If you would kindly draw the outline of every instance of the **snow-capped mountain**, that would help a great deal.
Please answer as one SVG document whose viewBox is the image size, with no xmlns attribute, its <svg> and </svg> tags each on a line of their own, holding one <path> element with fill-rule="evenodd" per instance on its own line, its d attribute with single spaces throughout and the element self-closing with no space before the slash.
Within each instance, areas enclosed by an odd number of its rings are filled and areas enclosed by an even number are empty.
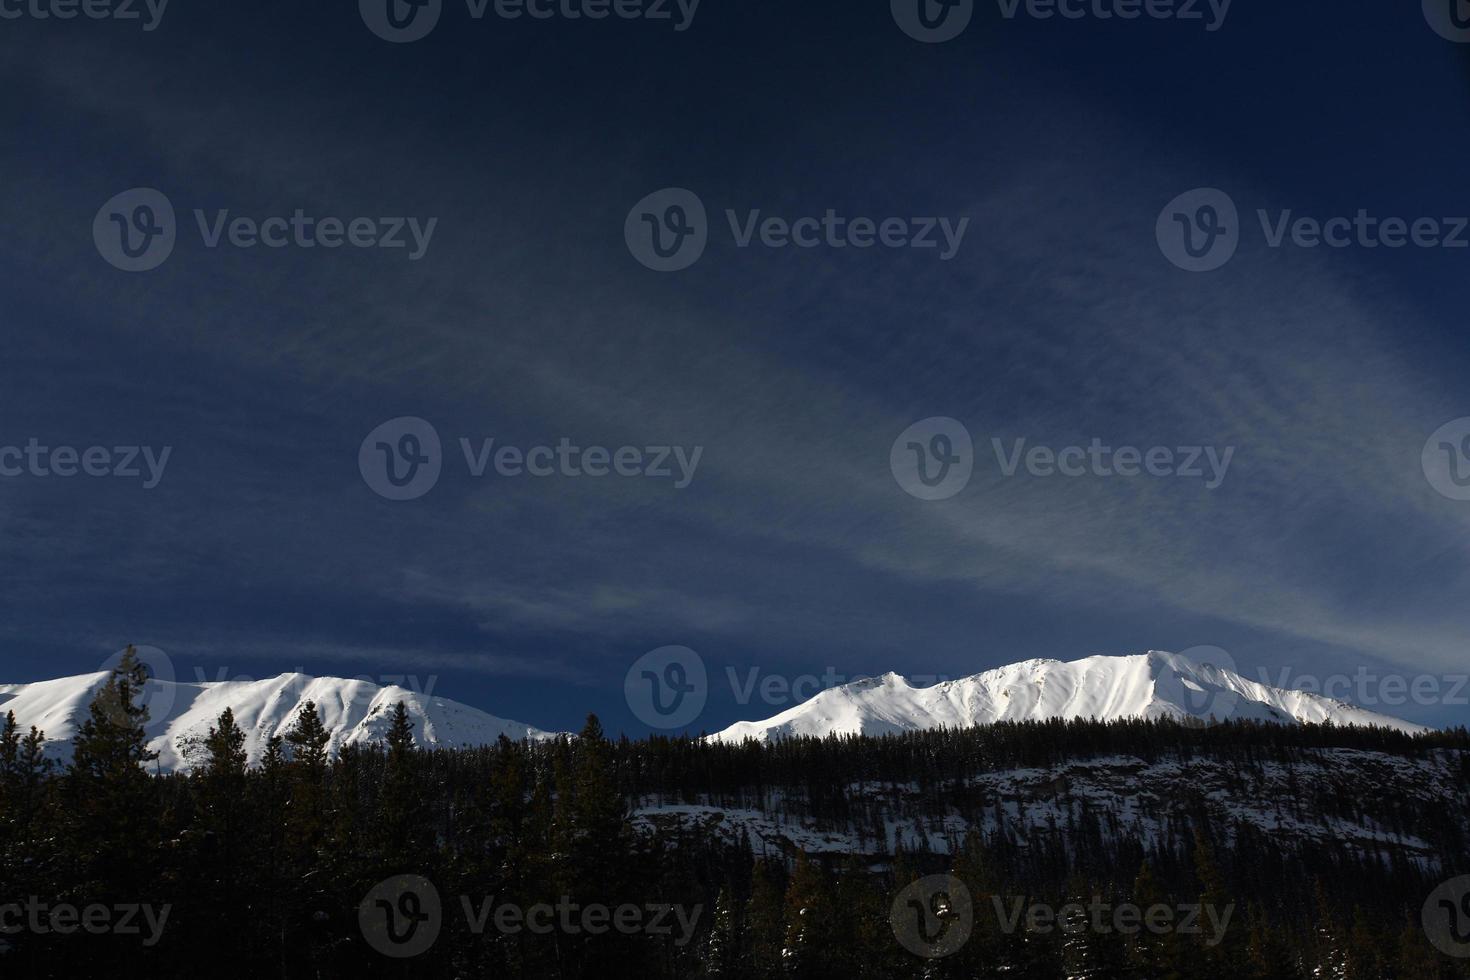
<svg viewBox="0 0 1470 980">
<path fill-rule="evenodd" d="M 1281 689 L 1247 679 L 1231 670 L 1210 664 L 1199 664 L 1176 654 L 1155 651 L 1129 656 L 1095 656 L 1075 661 L 1031 660 L 926 687 L 914 687 L 895 672 L 825 690 L 805 702 L 766 720 L 738 723 L 709 737 L 724 741 L 765 740 L 801 735 L 854 734 L 875 735 L 941 727 L 964 727 L 1001 721 L 1061 719 L 1187 718 L 1248 719 L 1282 723 L 1330 722 L 1343 725 L 1377 725 L 1414 733 L 1427 728 L 1312 693 Z"/>
<path fill-rule="evenodd" d="M 187 770 L 196 761 L 198 749 L 190 748 L 204 737 L 226 707 L 231 708 L 245 736 L 250 763 L 258 762 L 270 735 L 283 735 L 292 727 L 305 701 L 314 701 L 331 738 L 329 749 L 381 741 L 386 737 L 395 703 L 403 701 L 414 725 L 414 739 L 423 747 L 453 747 L 493 743 L 503 734 L 514 740 L 555 737 L 518 721 L 503 719 L 451 700 L 419 693 L 395 685 L 381 686 L 367 681 L 289 673 L 263 680 L 180 682 L 149 679 L 141 700 L 149 709 L 150 748 L 159 753 L 158 765 L 165 771 Z M 65 760 L 71 756 L 71 739 L 88 716 L 91 701 L 110 675 L 106 671 L 21 685 L 0 685 L 0 717 L 11 710 L 24 731 L 33 725 L 45 732 L 48 756 Z"/>
</svg>

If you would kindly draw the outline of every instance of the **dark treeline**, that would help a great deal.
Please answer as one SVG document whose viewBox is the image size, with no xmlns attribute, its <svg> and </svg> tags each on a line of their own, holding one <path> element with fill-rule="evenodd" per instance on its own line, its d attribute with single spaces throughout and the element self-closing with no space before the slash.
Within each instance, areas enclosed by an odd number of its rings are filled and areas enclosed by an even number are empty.
<svg viewBox="0 0 1470 980">
<path fill-rule="evenodd" d="M 771 745 L 729 745 L 686 739 L 608 740 L 593 717 L 578 738 L 453 750 L 418 750 L 402 705 L 384 744 L 328 752 L 329 736 L 310 705 L 285 738 L 271 738 L 257 764 L 246 766 L 245 737 L 227 711 L 202 742 L 200 763 L 190 774 L 152 775 L 138 696 L 145 677 L 134 659 L 126 656 L 74 739 L 74 759 L 62 768 L 44 760 L 41 734 L 6 725 L 0 741 L 0 976 L 108 975 L 839 978 L 1358 978 L 1413 980 L 1470 976 L 1470 969 L 1431 946 L 1418 920 L 1425 897 L 1444 879 L 1470 872 L 1470 737 L 1464 729 L 1415 737 L 1380 729 L 1129 721 L 1023 723 L 875 738 L 794 739 Z M 1426 845 L 1417 858 L 1391 843 L 1375 850 L 1329 835 L 1305 840 L 1221 816 L 1196 785 L 1176 785 L 1159 840 L 1143 841 L 1107 809 L 1070 799 L 1062 817 L 1041 828 L 1018 825 L 978 776 L 1111 756 L 1212 765 L 1234 798 L 1250 800 L 1265 765 L 1307 771 L 1322 749 L 1351 749 L 1446 766 L 1438 805 L 1424 806 L 1371 778 L 1303 780 L 1296 796 L 1273 804 L 1300 821 L 1365 823 Z M 1205 906 L 1231 915 L 1228 929 L 1196 933 L 1002 929 L 995 904 Z M 389 959 L 364 939 L 358 905 L 382 880 L 410 873 L 431 881 L 442 901 L 437 941 L 413 959 Z M 967 942 L 940 960 L 905 950 L 889 921 L 896 897 L 920 877 L 950 873 L 968 888 L 974 923 Z M 530 930 L 474 929 L 479 908 L 546 905 L 680 907 L 691 930 Z M 767 845 L 723 820 L 635 819 L 636 808 L 682 804 L 758 810 L 773 820 L 849 834 L 862 853 L 815 854 Z M 165 926 L 139 935 L 29 928 L 23 915 L 3 916 L 5 905 L 168 909 Z M 946 814 L 965 818 L 944 846 L 888 852 L 885 820 L 941 827 Z"/>
</svg>

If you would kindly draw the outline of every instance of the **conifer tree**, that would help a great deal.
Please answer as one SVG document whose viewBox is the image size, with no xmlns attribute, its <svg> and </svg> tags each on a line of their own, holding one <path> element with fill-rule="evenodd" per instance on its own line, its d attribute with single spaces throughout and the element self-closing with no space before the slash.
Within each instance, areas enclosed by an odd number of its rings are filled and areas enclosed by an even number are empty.
<svg viewBox="0 0 1470 980">
<path fill-rule="evenodd" d="M 45 733 L 33 725 L 21 743 L 19 754 L 18 771 L 22 790 L 36 790 L 43 778 L 49 774 L 53 767 L 53 763 L 45 754 Z"/>
<path fill-rule="evenodd" d="M 785 970 L 789 975 L 799 978 L 814 978 L 824 976 L 827 967 L 826 958 L 832 951 L 829 941 L 834 931 L 834 906 L 826 877 L 820 866 L 802 852 L 798 852 L 795 868 L 785 896 L 785 936 L 782 955 Z"/>
<path fill-rule="evenodd" d="M 304 704 L 292 728 L 285 737 L 285 742 L 292 747 L 292 760 L 307 778 L 318 778 L 324 773 L 328 757 L 327 746 L 330 740 L 330 733 L 325 729 L 314 701 L 308 700 Z"/>
<path fill-rule="evenodd" d="M 206 757 L 198 777 L 200 810 L 206 829 L 216 836 L 215 844 L 221 866 L 217 872 L 222 876 L 231 876 L 239 859 L 239 830 L 243 827 L 242 799 L 244 795 L 247 766 L 245 735 L 236 722 L 231 708 L 226 707 L 203 740 Z"/>
<path fill-rule="evenodd" d="M 145 726 L 149 717 L 147 707 L 139 702 L 147 681 L 147 672 L 130 644 L 89 706 L 89 714 L 73 739 L 73 758 L 67 773 L 68 814 L 74 841 L 84 842 L 96 875 L 111 882 L 118 893 L 137 896 L 157 854 L 157 801 L 145 765 L 159 756 L 148 748 Z M 22 745 L 22 753 L 34 752 L 40 747 Z"/>
<path fill-rule="evenodd" d="M 750 953 L 750 975 L 756 977 L 777 977 L 783 969 L 783 950 L 785 938 L 785 924 L 782 873 L 778 863 L 762 858 L 753 867 L 751 893 L 747 901 L 744 918 Z"/>
<path fill-rule="evenodd" d="M 1199 901 L 1202 911 L 1197 928 L 1210 929 L 1212 922 L 1222 922 L 1224 931 L 1216 945 L 1203 944 L 1203 956 L 1194 964 L 1200 976 L 1228 980 L 1236 980 L 1246 969 L 1243 937 L 1230 888 L 1203 832 L 1197 828 L 1194 835 L 1194 871 L 1202 887 Z"/>
<path fill-rule="evenodd" d="M 331 736 L 323 725 L 314 701 L 308 700 L 303 705 L 293 726 L 285 736 L 285 743 L 291 746 L 291 760 L 287 769 L 292 773 L 286 837 L 302 860 L 317 850 L 331 820 L 327 807 L 325 780 L 329 758 L 327 748 Z"/>
<path fill-rule="evenodd" d="M 973 975 L 1015 970 L 1018 965 L 1009 955 L 1014 939 L 1003 935 L 1000 918 L 995 911 L 995 900 L 1005 901 L 1005 896 L 996 895 L 994 878 L 985 855 L 985 845 L 980 833 L 972 829 L 966 836 L 953 865 L 951 874 L 966 885 L 970 893 L 974 916 L 971 936 L 961 949 L 950 958 L 961 971 Z"/>
<path fill-rule="evenodd" d="M 150 719 L 147 707 L 137 701 L 145 689 L 147 677 L 146 669 L 137 658 L 135 648 L 130 645 L 90 705 L 88 719 L 81 725 L 73 744 L 72 770 L 75 775 L 100 781 L 128 781 L 136 785 L 135 774 L 142 775 L 141 765 L 157 759 L 158 754 L 147 748 L 146 722 Z"/>
<path fill-rule="evenodd" d="M 398 701 L 395 705 L 386 741 L 390 765 L 403 765 L 415 746 L 413 735 L 413 724 L 403 701 Z"/>
<path fill-rule="evenodd" d="M 283 737 L 279 735 L 269 735 L 266 744 L 266 748 L 261 757 L 261 772 L 267 777 L 278 777 L 284 770 L 287 762 L 283 746 Z"/>
<path fill-rule="evenodd" d="M 1135 970 L 1145 976 L 1162 980 L 1178 980 L 1186 975 L 1184 958 L 1180 948 L 1181 944 L 1175 932 L 1160 937 L 1145 927 L 1137 932 L 1128 945 L 1129 960 Z M 1135 879 L 1132 891 L 1133 901 L 1146 915 L 1153 906 L 1171 904 L 1149 861 L 1145 861 Z"/>
<path fill-rule="evenodd" d="M 1247 951 L 1248 975 L 1257 980 L 1295 980 L 1300 976 L 1299 957 L 1280 933 L 1272 927 L 1260 905 L 1253 903 L 1248 916 L 1249 927 Z"/>
<path fill-rule="evenodd" d="M 701 955 L 708 977 L 732 980 L 745 976 L 745 965 L 742 961 L 742 936 L 728 888 L 722 888 L 717 897 L 711 930 L 705 941 Z"/>
<path fill-rule="evenodd" d="M 398 701 L 395 706 L 387 738 L 386 776 L 383 789 L 381 830 L 384 850 L 389 866 L 406 867 L 423 846 L 427 829 L 422 818 L 421 795 L 418 788 L 418 774 L 414 764 L 415 746 L 412 723 L 404 702 Z"/>
<path fill-rule="evenodd" d="M 1441 976 L 1440 959 L 1436 957 L 1436 952 L 1428 943 L 1421 925 L 1409 917 L 1397 937 L 1394 974 L 1395 980 L 1436 980 Z"/>
<path fill-rule="evenodd" d="M 0 793 L 12 789 L 11 783 L 17 773 L 21 737 L 16 719 L 13 711 L 7 711 L 4 725 L 0 732 Z"/>
<path fill-rule="evenodd" d="M 562 870 L 569 884 L 603 901 L 622 884 L 621 857 L 630 850 L 626 803 L 616 786 L 611 751 L 598 718 L 590 714 L 583 729 L 571 746 L 573 753 L 570 776 L 564 770 L 562 778 L 569 789 L 569 801 L 557 800 L 557 807 L 563 812 L 561 845 L 566 856 L 566 865 Z"/>
<path fill-rule="evenodd" d="M 28 736 L 22 738 L 13 711 L 9 711 L 0 732 L 0 852 L 12 842 L 24 839 L 28 828 L 36 822 L 40 781 L 51 765 L 44 755 L 44 735 L 33 726 Z"/>
<path fill-rule="evenodd" d="M 1379 980 L 1388 974 L 1388 959 L 1380 948 L 1378 939 L 1362 907 L 1354 907 L 1353 924 L 1347 935 L 1345 975 L 1348 980 Z"/>
<path fill-rule="evenodd" d="M 1345 980 L 1347 972 L 1347 960 L 1346 941 L 1322 880 L 1314 879 L 1314 899 L 1317 921 L 1315 933 L 1314 954 L 1316 965 L 1313 975 L 1316 980 Z"/>
<path fill-rule="evenodd" d="M 206 772 L 209 777 L 226 782 L 232 786 L 237 785 L 246 772 L 247 755 L 244 745 L 246 737 L 236 722 L 232 709 L 227 706 L 219 717 L 217 724 L 210 727 L 204 743 L 207 752 Z"/>
</svg>

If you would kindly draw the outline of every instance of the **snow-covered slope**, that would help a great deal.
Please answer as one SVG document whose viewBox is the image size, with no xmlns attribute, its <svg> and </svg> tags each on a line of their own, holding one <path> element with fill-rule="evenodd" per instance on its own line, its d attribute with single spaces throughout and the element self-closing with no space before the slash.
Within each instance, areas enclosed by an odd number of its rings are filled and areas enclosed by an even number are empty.
<svg viewBox="0 0 1470 980">
<path fill-rule="evenodd" d="M 740 722 L 710 737 L 728 741 L 836 734 L 881 734 L 942 727 L 965 727 L 1005 720 L 1162 718 L 1251 719 L 1283 723 L 1321 722 L 1384 726 L 1411 732 L 1425 731 L 1423 727 L 1309 692 L 1279 689 L 1247 679 L 1228 669 L 1194 662 L 1178 655 L 1156 651 L 1132 656 L 1096 656 L 1074 661 L 1032 660 L 928 687 L 914 687 L 894 672 L 823 691 L 806 702 L 763 721 Z"/>
<path fill-rule="evenodd" d="M 694 827 L 733 843 L 747 839 L 757 852 L 860 854 L 879 859 L 903 850 L 955 854 L 970 830 L 1002 837 L 1021 849 L 1054 835 L 1084 835 L 1088 819 L 1099 819 L 1104 839 L 1133 841 L 1147 849 L 1174 845 L 1203 809 L 1217 827 L 1253 826 L 1287 848 L 1328 840 L 1379 860 L 1394 855 L 1435 870 L 1446 862 L 1445 848 L 1423 838 L 1412 814 L 1442 814 L 1470 826 L 1470 789 L 1462 775 L 1463 754 L 1450 751 L 1403 755 L 1346 748 L 1316 748 L 1299 752 L 1289 764 L 1262 758 L 1245 764 L 1239 758 L 1161 747 L 1147 759 L 1132 754 L 1078 755 L 1041 768 L 1001 768 L 968 775 L 963 793 L 933 794 L 932 786 L 911 782 L 862 781 L 849 784 L 844 793 L 850 807 L 814 809 L 802 787 L 762 785 L 741 793 L 653 795 L 636 800 L 633 822 L 671 840 Z M 1349 807 L 1324 806 L 1322 801 L 1356 799 Z"/>
<path fill-rule="evenodd" d="M 201 739 L 226 707 L 232 708 L 237 723 L 246 735 L 246 747 L 251 763 L 258 761 L 271 734 L 283 735 L 292 727 L 305 701 L 314 701 L 331 738 L 329 748 L 334 751 L 345 745 L 379 742 L 385 739 L 394 705 L 402 700 L 413 722 L 415 740 L 424 747 L 452 747 L 493 743 L 503 734 L 514 740 L 553 737 L 524 723 L 499 718 L 451 700 L 418 693 L 396 686 L 381 686 L 365 681 L 290 673 L 255 681 L 177 682 L 149 679 L 142 699 L 151 714 L 146 730 L 164 772 L 191 768 L 191 744 Z M 71 757 L 71 740 L 88 715 L 90 703 L 109 677 L 107 671 L 22 685 L 0 685 L 0 716 L 12 710 L 24 731 L 33 725 L 45 731 L 48 755 L 62 760 Z"/>
</svg>

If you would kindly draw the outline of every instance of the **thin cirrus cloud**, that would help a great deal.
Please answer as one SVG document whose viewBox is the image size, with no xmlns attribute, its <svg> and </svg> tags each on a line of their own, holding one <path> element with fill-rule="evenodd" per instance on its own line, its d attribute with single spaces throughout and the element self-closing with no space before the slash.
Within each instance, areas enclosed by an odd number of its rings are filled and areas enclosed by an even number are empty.
<svg viewBox="0 0 1470 980">
<path fill-rule="evenodd" d="M 1467 578 L 1464 555 L 1442 545 L 1470 526 L 1470 513 L 1431 492 L 1418 470 L 1419 445 L 1433 426 L 1456 413 L 1452 380 L 1398 352 L 1393 335 L 1410 306 L 1340 256 L 1298 256 L 1248 247 L 1219 274 L 1189 277 L 1165 263 L 1151 239 L 1156 209 L 1207 168 L 1108 136 L 1104 107 L 1076 107 L 1068 138 L 1093 152 L 1086 175 L 1020 151 L 986 174 L 922 193 L 972 223 L 966 251 L 945 266 L 907 256 L 711 254 L 684 279 L 649 280 L 621 251 L 619 206 L 647 189 L 631 155 L 560 194 L 504 149 L 442 159 L 426 174 L 419 155 L 375 145 L 372 180 L 342 162 L 362 154 L 349 125 L 315 142 L 283 122 L 270 140 L 268 105 L 242 103 L 223 124 L 187 86 L 166 85 L 152 62 L 114 65 L 135 84 L 101 88 L 34 60 L 44 90 L 64 111 L 126 133 L 137 171 L 152 154 L 202 203 L 231 194 L 334 208 L 428 205 L 447 214 L 436 250 L 421 268 L 365 263 L 304 275 L 299 257 L 176 256 L 174 278 L 121 282 L 75 273 L 74 313 L 179 354 L 237 363 L 267 391 L 311 387 L 293 431 L 228 416 L 200 420 L 243 460 L 229 488 L 252 502 L 235 514 L 212 513 L 225 460 L 203 475 L 182 520 L 204 536 L 172 565 L 140 546 L 114 567 L 186 576 L 219 553 L 313 589 L 352 591 L 471 615 L 486 630 L 761 636 L 816 620 L 834 644 L 869 640 L 873 623 L 837 613 L 833 592 L 875 594 L 942 583 L 1087 607 L 1118 603 L 1189 611 L 1430 670 L 1462 665 L 1465 616 L 1450 599 Z M 431 506 L 383 515 L 345 466 L 306 463 L 284 479 L 278 464 L 376 422 L 364 406 L 439 407 L 464 434 L 490 434 L 509 419 L 529 437 L 579 436 L 611 445 L 669 439 L 707 446 L 696 487 L 674 496 L 634 483 L 441 490 Z M 1230 477 L 1213 493 L 1189 481 L 1002 479 L 989 459 L 989 439 L 1082 444 L 1095 436 L 1113 444 L 1236 446 Z M 889 442 L 912 420 L 954 414 L 971 426 L 982 460 L 970 489 L 954 501 L 926 505 L 902 495 L 886 469 Z M 58 214 L 101 174 L 30 178 L 42 214 Z M 38 254 L 79 266 L 91 244 L 72 227 L 37 223 Z M 480 657 L 491 672 L 537 665 L 508 654 L 393 651 L 393 662 Z M 1424 579 L 1418 593 L 1375 602 L 1402 579 Z M 454 229 L 453 215 L 489 215 L 501 225 Z M 745 196 L 760 201 L 779 181 L 750 178 Z M 148 291 L 159 289 L 176 315 L 160 323 Z M 57 538 L 53 556 L 84 554 L 82 539 Z M 347 647 L 306 646 L 313 657 L 352 659 Z M 398 147 L 434 145 L 429 130 L 405 134 Z M 304 513 L 310 520 L 260 524 L 258 516 Z M 782 582 L 816 605 L 781 601 Z M 492 188 L 482 176 L 497 160 L 504 163 Z M 131 512 L 167 531 L 168 517 Z M 810 328 L 809 345 L 786 339 Z"/>
</svg>

